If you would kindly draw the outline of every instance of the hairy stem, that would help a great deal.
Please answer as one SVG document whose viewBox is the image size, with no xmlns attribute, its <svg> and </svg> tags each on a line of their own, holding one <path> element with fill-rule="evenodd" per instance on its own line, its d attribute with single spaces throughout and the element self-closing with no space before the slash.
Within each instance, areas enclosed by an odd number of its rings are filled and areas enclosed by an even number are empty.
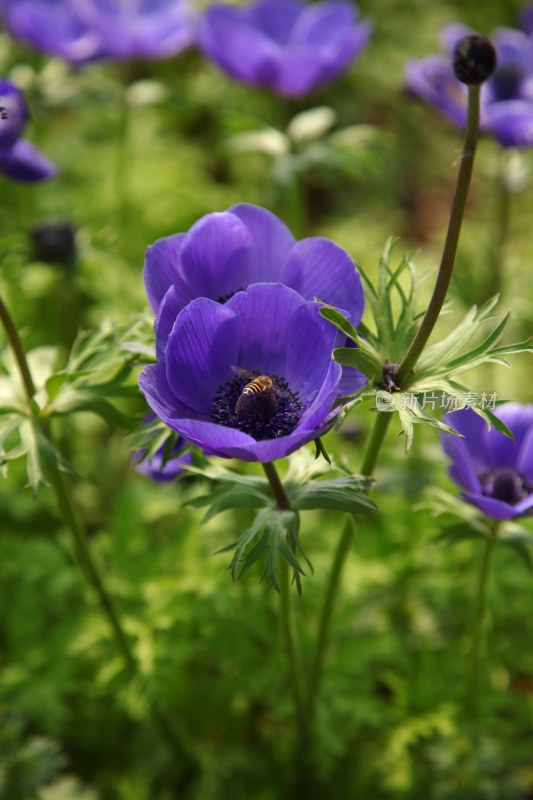
<svg viewBox="0 0 533 800">
<path fill-rule="evenodd" d="M 24 349 L 16 326 L 6 305 L 0 296 L 0 319 L 5 330 L 9 342 L 17 363 L 21 376 L 24 388 L 30 404 L 35 393 L 35 387 L 27 361 Z"/>
<path fill-rule="evenodd" d="M 419 329 L 396 373 L 395 380 L 398 386 L 403 387 L 410 376 L 435 326 L 447 294 L 454 267 L 457 248 L 471 180 L 479 132 L 479 108 L 480 86 L 468 86 L 468 107 L 465 137 L 457 181 L 447 233 L 437 278 L 431 299 Z"/>
</svg>

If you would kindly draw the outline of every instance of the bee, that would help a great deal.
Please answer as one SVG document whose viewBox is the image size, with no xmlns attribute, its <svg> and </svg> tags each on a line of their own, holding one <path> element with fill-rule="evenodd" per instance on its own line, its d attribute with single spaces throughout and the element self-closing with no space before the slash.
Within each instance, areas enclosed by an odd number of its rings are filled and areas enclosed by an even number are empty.
<svg viewBox="0 0 533 800">
<path fill-rule="evenodd" d="M 237 376 L 247 379 L 249 381 L 243 388 L 235 406 L 235 412 L 238 417 L 243 418 L 251 416 L 253 414 L 258 414 L 264 418 L 268 418 L 274 415 L 277 405 L 277 397 L 281 391 L 276 385 L 272 377 L 266 374 L 256 375 L 246 370 L 239 367 L 233 366 L 232 369 Z"/>
</svg>

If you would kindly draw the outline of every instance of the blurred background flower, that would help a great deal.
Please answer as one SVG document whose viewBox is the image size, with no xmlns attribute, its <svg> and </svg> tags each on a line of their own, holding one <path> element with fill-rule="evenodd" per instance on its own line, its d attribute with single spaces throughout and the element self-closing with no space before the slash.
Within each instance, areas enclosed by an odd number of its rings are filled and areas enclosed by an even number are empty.
<svg viewBox="0 0 533 800">
<path fill-rule="evenodd" d="M 493 428 L 489 430 L 484 420 L 471 409 L 466 408 L 445 416 L 444 421 L 460 433 L 464 439 L 447 433 L 442 435 L 443 447 L 452 461 L 449 471 L 451 478 L 464 490 L 462 496 L 466 501 L 475 505 L 486 515 L 495 519 L 504 520 L 532 513 L 533 505 L 533 406 L 509 403 L 498 407 L 497 416 L 508 426 L 515 438 L 515 442 Z"/>
<path fill-rule="evenodd" d="M 35 182 L 52 177 L 57 173 L 56 167 L 47 159 L 29 142 L 20 138 L 28 117 L 27 109 L 22 93 L 12 82 L 0 78 L 0 171 L 10 178 L 25 182 Z"/>
<path fill-rule="evenodd" d="M 484 85 L 481 95 L 481 129 L 492 135 L 504 147 L 533 147 L 533 44 L 530 36 L 525 32 L 509 28 L 498 28 L 491 37 L 496 48 L 498 61 L 494 73 Z M 466 117 L 467 88 L 455 78 L 450 57 L 432 55 L 425 58 L 409 61 L 406 66 L 405 75 L 407 88 L 431 105 L 437 108 L 455 124 L 463 125 Z M 459 24 L 451 24 L 443 29 L 441 36 L 444 47 L 451 53 L 456 42 L 465 35 L 472 33 L 471 29 Z"/>
<path fill-rule="evenodd" d="M 295 0 L 260 0 L 246 7 L 215 5 L 207 9 L 201 23 L 199 44 L 204 54 L 231 77 L 249 84 L 266 87 L 277 93 L 291 97 L 300 97 L 337 77 L 360 53 L 368 41 L 372 30 L 370 22 L 359 20 L 357 7 L 352 3 L 336 0 L 309 5 Z"/>
</svg>

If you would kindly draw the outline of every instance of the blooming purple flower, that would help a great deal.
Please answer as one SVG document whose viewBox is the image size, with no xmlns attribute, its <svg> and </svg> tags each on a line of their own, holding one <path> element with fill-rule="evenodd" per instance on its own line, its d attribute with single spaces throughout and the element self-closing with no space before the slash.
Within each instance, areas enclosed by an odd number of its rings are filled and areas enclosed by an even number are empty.
<svg viewBox="0 0 533 800">
<path fill-rule="evenodd" d="M 323 237 L 312 237 L 297 241 L 280 219 L 266 209 L 248 204 L 238 204 L 227 211 L 208 214 L 195 223 L 188 233 L 179 233 L 159 240 L 147 250 L 143 276 L 148 299 L 156 315 L 171 285 L 174 289 L 174 302 L 179 310 L 196 297 L 205 297 L 224 303 L 237 292 L 255 283 L 266 282 L 281 282 L 300 293 L 307 300 L 317 299 L 348 312 L 352 324 L 357 327 L 364 311 L 364 295 L 360 278 L 351 258 L 343 248 Z M 351 368 L 344 368 L 342 383 L 338 390 L 343 394 L 353 392 L 367 381 L 362 374 Z"/>
<path fill-rule="evenodd" d="M 462 496 L 468 502 L 473 504 L 489 517 L 501 520 L 509 519 L 533 513 L 533 405 L 525 406 L 515 403 L 509 403 L 498 407 L 498 417 L 509 427 L 515 438 L 515 442 L 494 429 L 489 430 L 483 419 L 470 409 L 464 409 L 445 416 L 444 421 L 465 437 L 461 438 L 447 433 L 442 435 L 443 446 L 452 463 L 449 469 L 450 476 L 464 491 Z"/>
<path fill-rule="evenodd" d="M 144 456 L 145 451 L 138 451 L 132 454 L 136 472 L 146 477 L 148 477 L 158 482 L 166 482 L 174 479 L 185 472 L 185 468 L 192 463 L 192 454 L 190 451 L 182 453 L 186 443 L 180 436 L 176 442 L 173 452 L 179 454 L 170 458 L 163 464 L 163 459 L 165 448 L 164 444 L 150 459 L 146 458 L 140 461 L 138 460 Z"/>
<path fill-rule="evenodd" d="M 341 376 L 341 368 L 331 357 L 336 333 L 334 327 L 321 318 L 317 304 L 306 300 L 294 290 L 278 283 L 254 284 L 234 295 L 224 304 L 205 298 L 198 298 L 182 309 L 174 285 L 169 288 L 161 304 L 156 327 L 156 364 L 147 366 L 140 376 L 140 386 L 152 410 L 171 428 L 210 455 L 264 462 L 279 459 L 326 432 L 335 412 L 331 411 Z"/>
<path fill-rule="evenodd" d="M 359 20 L 356 5 L 345 0 L 327 0 L 309 5 L 298 0 L 258 0 L 247 7 L 215 5 L 207 9 L 202 20 L 199 43 L 203 53 L 231 77 L 249 84 L 266 87 L 285 96 L 299 97 L 334 79 L 357 57 L 368 41 L 372 28 L 370 22 Z"/>
<path fill-rule="evenodd" d="M 27 109 L 22 93 L 14 84 L 5 79 L 0 79 L 0 171 L 11 178 L 25 182 L 36 182 L 54 176 L 57 171 L 56 167 L 37 150 L 31 143 L 20 138 L 28 117 Z"/>
<path fill-rule="evenodd" d="M 30 46 L 77 64 L 97 59 L 110 58 L 119 60 L 165 58 L 173 56 L 192 44 L 196 34 L 196 20 L 186 0 L 72 0 L 0 0 L 0 10 L 6 27 L 11 34 Z"/>
<path fill-rule="evenodd" d="M 533 147 L 533 40 L 523 31 L 506 28 L 498 28 L 491 37 L 497 52 L 497 65 L 495 71 L 483 86 L 481 93 L 480 124 L 481 129 L 492 135 L 504 147 Z M 452 68 L 451 57 L 432 55 L 423 59 L 410 61 L 406 67 L 406 85 L 413 92 L 445 114 L 454 124 L 465 125 L 468 89 L 456 79 Z M 465 35 L 473 32 L 460 24 L 452 24 L 443 29 L 442 38 L 445 48 L 451 53 L 456 42 Z"/>
</svg>

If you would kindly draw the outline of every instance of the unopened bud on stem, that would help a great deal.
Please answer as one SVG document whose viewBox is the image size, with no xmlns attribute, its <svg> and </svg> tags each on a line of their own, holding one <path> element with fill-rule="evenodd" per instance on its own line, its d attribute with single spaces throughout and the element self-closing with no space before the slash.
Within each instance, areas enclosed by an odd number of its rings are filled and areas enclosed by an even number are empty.
<svg viewBox="0 0 533 800">
<path fill-rule="evenodd" d="M 456 43 L 453 55 L 453 67 L 456 78 L 461 82 L 473 86 L 482 84 L 490 77 L 496 67 L 497 57 L 495 48 L 488 38 L 478 34 L 472 34 L 464 37 Z"/>
</svg>

